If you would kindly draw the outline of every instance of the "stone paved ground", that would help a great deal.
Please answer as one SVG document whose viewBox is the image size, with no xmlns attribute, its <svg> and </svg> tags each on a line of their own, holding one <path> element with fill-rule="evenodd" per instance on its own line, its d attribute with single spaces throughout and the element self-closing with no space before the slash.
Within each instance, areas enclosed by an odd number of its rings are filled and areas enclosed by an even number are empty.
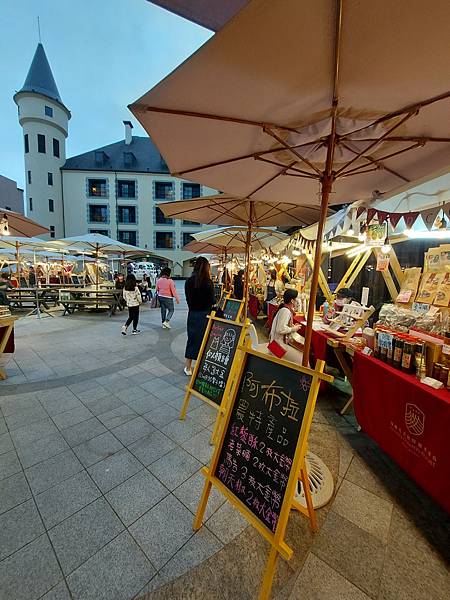
<svg viewBox="0 0 450 600">
<path fill-rule="evenodd" d="M 184 301 L 176 311 L 171 332 L 160 329 L 158 311 L 142 308 L 141 336 L 120 336 L 123 315 L 77 314 L 67 317 L 22 319 L 16 326 L 16 354 L 7 367 L 10 378 L 0 384 L 0 600 L 69 600 L 127 600 L 144 593 L 155 599 L 186 598 L 255 599 L 267 550 L 265 543 L 217 493 L 213 493 L 207 511 L 205 526 L 194 535 L 191 524 L 203 481 L 198 469 L 209 460 L 211 449 L 209 442 L 215 411 L 193 398 L 185 423 L 177 420 L 186 380 L 182 372 L 186 311 Z M 448 600 L 450 585 L 445 560 L 449 555 L 448 517 L 396 468 L 365 435 L 357 432 L 353 421 L 336 416 L 333 397 L 320 399 L 310 439 L 311 449 L 321 455 L 335 476 L 337 492 L 333 502 L 319 512 L 320 532 L 313 537 L 301 515 L 292 515 L 286 537 L 296 552 L 290 564 L 280 561 L 273 595 L 278 598 L 410 600 Z"/>
</svg>

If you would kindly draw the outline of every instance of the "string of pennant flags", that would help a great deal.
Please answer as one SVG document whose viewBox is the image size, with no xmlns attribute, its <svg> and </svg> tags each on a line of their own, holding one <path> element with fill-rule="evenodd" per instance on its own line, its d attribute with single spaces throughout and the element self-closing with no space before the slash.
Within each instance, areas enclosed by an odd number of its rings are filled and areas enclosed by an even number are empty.
<svg viewBox="0 0 450 600">
<path fill-rule="evenodd" d="M 337 236 L 341 234 L 345 235 L 352 226 L 363 223 L 370 225 L 373 221 L 380 224 L 389 223 L 394 233 L 402 219 L 404 224 L 404 229 L 411 229 L 420 216 L 426 228 L 430 230 L 434 227 L 442 228 L 445 224 L 445 218 L 450 225 L 450 203 L 445 203 L 440 205 L 418 211 L 396 212 L 385 211 L 373 208 L 369 208 L 361 206 L 351 211 L 344 216 L 339 224 L 325 234 L 323 240 L 328 242 Z M 299 229 L 291 238 L 286 248 L 300 248 L 307 251 L 311 251 L 315 247 L 316 240 L 306 238 Z M 437 222 L 440 212 L 444 218 Z"/>
</svg>

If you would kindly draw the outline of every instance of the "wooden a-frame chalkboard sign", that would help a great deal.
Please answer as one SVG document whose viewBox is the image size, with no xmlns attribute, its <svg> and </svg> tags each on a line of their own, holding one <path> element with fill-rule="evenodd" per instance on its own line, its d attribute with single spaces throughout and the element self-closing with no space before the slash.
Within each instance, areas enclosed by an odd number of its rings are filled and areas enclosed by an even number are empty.
<svg viewBox="0 0 450 600">
<path fill-rule="evenodd" d="M 244 302 L 245 301 L 228 297 L 225 301 L 223 305 L 222 310 L 223 318 L 228 321 L 239 322 L 241 318 L 242 313 L 244 306 Z"/>
<path fill-rule="evenodd" d="M 194 395 L 222 412 L 224 411 L 223 404 L 228 399 L 232 384 L 235 379 L 233 372 L 235 368 L 235 358 L 238 347 L 243 345 L 247 329 L 249 323 L 237 323 L 215 316 L 214 311 L 208 318 L 208 324 L 202 342 L 197 360 L 189 383 L 186 389 L 186 393 L 180 415 L 181 421 L 185 418 L 191 395 Z"/>
<path fill-rule="evenodd" d="M 260 600 L 269 599 L 277 558 L 280 553 L 288 561 L 294 551 L 283 541 L 291 508 L 298 510 L 309 517 L 312 530 L 318 530 L 311 497 L 305 462 L 308 436 L 321 380 L 331 382 L 334 378 L 324 374 L 325 361 L 318 360 L 313 370 L 252 350 L 248 340 L 242 349 L 242 358 L 237 375 L 237 380 L 224 416 L 210 465 L 202 470 L 206 479 L 194 523 L 194 531 L 201 527 L 211 487 L 215 486 L 271 544 L 271 548 L 259 596 Z M 307 509 L 295 501 L 294 495 L 298 479 L 302 481 L 307 503 Z"/>
</svg>

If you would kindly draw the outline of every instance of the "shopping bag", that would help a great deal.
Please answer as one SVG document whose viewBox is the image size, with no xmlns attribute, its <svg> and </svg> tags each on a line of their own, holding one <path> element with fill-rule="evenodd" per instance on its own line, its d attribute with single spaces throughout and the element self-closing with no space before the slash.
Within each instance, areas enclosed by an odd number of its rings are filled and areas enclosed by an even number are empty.
<svg viewBox="0 0 450 600">
<path fill-rule="evenodd" d="M 151 300 L 150 307 L 151 309 L 160 307 L 160 304 L 158 294 L 155 293 L 155 294 Z"/>
<path fill-rule="evenodd" d="M 286 354 L 287 350 L 282 347 L 279 343 L 274 340 L 272 340 L 267 346 L 268 350 L 278 358 L 281 358 Z"/>
</svg>

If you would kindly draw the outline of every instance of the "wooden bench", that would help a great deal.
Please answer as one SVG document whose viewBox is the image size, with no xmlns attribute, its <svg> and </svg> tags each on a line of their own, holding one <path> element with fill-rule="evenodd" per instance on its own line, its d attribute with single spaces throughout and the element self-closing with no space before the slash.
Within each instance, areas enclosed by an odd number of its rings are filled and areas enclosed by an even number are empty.
<svg viewBox="0 0 450 600">
<path fill-rule="evenodd" d="M 64 307 L 63 316 L 73 314 L 77 309 L 82 310 L 86 309 L 97 310 L 109 310 L 109 317 L 116 313 L 116 309 L 123 310 L 120 301 L 122 295 L 120 290 L 109 291 L 103 290 L 94 291 L 70 290 L 70 298 L 61 297 L 58 302 Z"/>
</svg>

